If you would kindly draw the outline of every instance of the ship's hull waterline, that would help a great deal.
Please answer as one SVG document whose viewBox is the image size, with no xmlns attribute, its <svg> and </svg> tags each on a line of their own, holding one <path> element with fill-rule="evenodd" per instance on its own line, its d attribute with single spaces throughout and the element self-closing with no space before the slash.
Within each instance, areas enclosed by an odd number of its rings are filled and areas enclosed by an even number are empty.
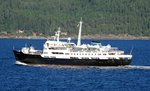
<svg viewBox="0 0 150 91">
<path fill-rule="evenodd" d="M 67 65 L 82 66 L 120 66 L 129 65 L 131 62 L 131 60 L 115 59 L 109 59 L 105 60 L 99 59 L 66 59 L 50 58 L 44 58 L 39 55 L 31 54 L 25 54 L 19 51 L 15 50 L 13 50 L 16 60 L 22 63 L 34 65 Z"/>
</svg>

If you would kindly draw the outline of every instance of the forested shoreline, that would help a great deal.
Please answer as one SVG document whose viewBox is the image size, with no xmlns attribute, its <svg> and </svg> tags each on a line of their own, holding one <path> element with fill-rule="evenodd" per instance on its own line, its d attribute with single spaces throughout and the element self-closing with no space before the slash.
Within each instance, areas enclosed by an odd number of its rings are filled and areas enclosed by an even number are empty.
<svg viewBox="0 0 150 91">
<path fill-rule="evenodd" d="M 78 34 L 78 28 L 77 26 L 81 17 L 82 17 L 83 23 L 83 29 L 82 33 L 84 36 L 89 35 L 108 35 L 108 38 L 110 34 L 118 36 L 119 35 L 123 35 L 127 36 L 144 37 L 142 36 L 150 37 L 150 0 L 0 0 L 0 36 L 5 36 L 9 37 L 10 36 L 20 36 L 24 37 L 33 36 L 39 36 L 43 37 L 52 36 L 58 28 L 59 26 L 61 29 L 61 31 L 66 33 L 68 34 L 64 36 L 73 36 Z"/>
</svg>

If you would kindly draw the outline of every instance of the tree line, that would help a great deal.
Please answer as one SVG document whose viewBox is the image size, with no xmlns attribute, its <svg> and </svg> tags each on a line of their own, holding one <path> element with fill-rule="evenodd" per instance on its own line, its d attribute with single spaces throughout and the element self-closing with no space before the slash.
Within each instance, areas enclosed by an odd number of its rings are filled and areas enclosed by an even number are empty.
<svg viewBox="0 0 150 91">
<path fill-rule="evenodd" d="M 24 30 L 26 35 L 30 35 L 34 32 L 38 34 L 43 34 L 41 35 L 46 36 L 53 35 L 56 30 L 60 27 L 61 27 L 61 31 L 67 32 L 70 35 L 76 35 L 78 32 L 78 28 L 77 26 L 81 16 L 83 20 L 83 33 L 84 35 L 91 34 L 113 34 L 115 35 L 120 34 L 124 34 L 138 36 L 150 36 L 150 0 L 0 0 L 0 32 L 4 32 L 5 31 L 11 34 L 16 34 L 17 29 L 18 30 Z"/>
</svg>

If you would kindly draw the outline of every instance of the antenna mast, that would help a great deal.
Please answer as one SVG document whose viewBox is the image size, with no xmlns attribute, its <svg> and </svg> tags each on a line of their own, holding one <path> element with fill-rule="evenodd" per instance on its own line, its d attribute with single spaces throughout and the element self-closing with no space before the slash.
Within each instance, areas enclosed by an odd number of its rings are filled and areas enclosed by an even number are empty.
<svg viewBox="0 0 150 91">
<path fill-rule="evenodd" d="M 58 30 L 55 35 L 57 38 L 57 42 L 59 42 L 60 33 L 61 31 L 60 32 L 60 28 L 59 26 Z"/>
</svg>

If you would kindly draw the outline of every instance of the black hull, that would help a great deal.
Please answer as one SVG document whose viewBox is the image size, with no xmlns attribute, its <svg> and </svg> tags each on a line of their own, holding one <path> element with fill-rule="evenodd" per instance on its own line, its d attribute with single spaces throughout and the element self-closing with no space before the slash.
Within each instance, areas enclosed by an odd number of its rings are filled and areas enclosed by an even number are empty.
<svg viewBox="0 0 150 91">
<path fill-rule="evenodd" d="M 39 55 L 25 54 L 21 52 L 14 50 L 13 50 L 16 60 L 22 63 L 28 64 L 43 65 L 69 65 L 84 66 L 120 66 L 129 65 L 131 62 L 131 60 L 115 59 L 104 60 L 98 59 L 64 59 L 48 58 L 43 58 Z"/>
</svg>

